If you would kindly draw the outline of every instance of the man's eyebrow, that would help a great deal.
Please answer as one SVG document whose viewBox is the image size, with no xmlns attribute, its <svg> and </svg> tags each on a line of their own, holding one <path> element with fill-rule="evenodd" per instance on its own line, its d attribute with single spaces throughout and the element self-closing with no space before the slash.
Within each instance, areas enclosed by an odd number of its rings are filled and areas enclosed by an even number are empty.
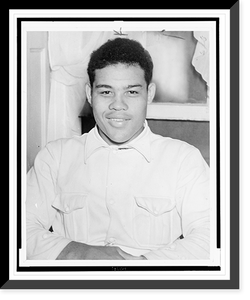
<svg viewBox="0 0 250 300">
<path fill-rule="evenodd" d="M 138 87 L 142 87 L 142 85 L 140 84 L 136 84 L 132 85 L 129 85 L 125 88 L 128 89 Z"/>
<path fill-rule="evenodd" d="M 94 87 L 97 88 L 105 88 L 112 89 L 112 86 L 105 84 L 98 84 Z M 134 85 L 129 85 L 124 88 L 125 89 L 129 89 L 138 87 L 142 88 L 142 85 L 140 84 L 132 84 Z"/>
<path fill-rule="evenodd" d="M 111 89 L 112 87 L 110 85 L 102 84 L 98 84 L 97 86 L 96 84 L 96 88 L 107 88 Z"/>
</svg>

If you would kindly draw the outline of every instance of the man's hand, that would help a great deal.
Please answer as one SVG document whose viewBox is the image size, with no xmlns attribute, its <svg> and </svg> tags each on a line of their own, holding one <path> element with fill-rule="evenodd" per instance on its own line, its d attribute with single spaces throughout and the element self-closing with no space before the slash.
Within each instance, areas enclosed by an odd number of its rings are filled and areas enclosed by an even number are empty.
<svg viewBox="0 0 250 300">
<path fill-rule="evenodd" d="M 71 241 L 65 248 L 64 248 L 57 258 L 57 260 L 137 260 L 146 259 L 146 258 L 139 256 L 133 256 L 125 252 L 118 247 L 108 246 L 92 246 L 85 244 Z"/>
<path fill-rule="evenodd" d="M 147 260 L 147 258 L 143 256 L 133 256 L 125 252 L 119 248 L 118 247 L 118 251 L 122 257 L 126 260 Z"/>
</svg>

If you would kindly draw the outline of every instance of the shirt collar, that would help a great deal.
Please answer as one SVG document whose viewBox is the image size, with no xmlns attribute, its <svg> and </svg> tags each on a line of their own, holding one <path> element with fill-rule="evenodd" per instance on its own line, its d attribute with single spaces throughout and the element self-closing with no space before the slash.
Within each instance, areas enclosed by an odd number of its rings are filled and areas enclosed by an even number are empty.
<svg viewBox="0 0 250 300">
<path fill-rule="evenodd" d="M 108 145 L 101 137 L 96 126 L 88 133 L 85 146 L 85 154 L 84 159 L 86 164 L 87 159 L 95 152 L 101 149 L 102 148 L 127 148 L 134 149 L 140 153 L 149 163 L 151 159 L 150 141 L 149 136 L 149 135 L 151 131 L 146 120 L 145 121 L 144 126 L 144 130 L 142 131 L 140 135 L 130 142 L 126 144 L 124 144 L 120 146 Z"/>
</svg>

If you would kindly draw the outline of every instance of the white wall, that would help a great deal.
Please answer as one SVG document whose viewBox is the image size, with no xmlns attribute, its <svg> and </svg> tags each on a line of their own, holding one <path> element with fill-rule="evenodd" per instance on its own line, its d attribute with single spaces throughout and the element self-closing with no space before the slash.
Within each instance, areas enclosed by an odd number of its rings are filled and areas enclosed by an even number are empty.
<svg viewBox="0 0 250 300">
<path fill-rule="evenodd" d="M 47 122 L 48 112 L 49 95 L 50 79 L 50 74 L 48 54 L 48 32 L 28 32 L 27 35 L 27 85 L 27 172 L 32 167 L 35 157 L 42 147 L 44 147 L 46 143 Z"/>
</svg>

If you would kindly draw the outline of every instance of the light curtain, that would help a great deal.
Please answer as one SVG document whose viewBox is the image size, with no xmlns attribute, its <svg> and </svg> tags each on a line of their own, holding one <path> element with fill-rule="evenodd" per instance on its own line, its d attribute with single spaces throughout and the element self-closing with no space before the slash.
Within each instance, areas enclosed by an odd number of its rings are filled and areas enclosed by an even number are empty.
<svg viewBox="0 0 250 300">
<path fill-rule="evenodd" d="M 197 41 L 195 52 L 192 61 L 193 66 L 195 67 L 196 71 L 200 73 L 202 77 L 206 82 L 209 87 L 209 32 L 203 31 L 194 31 L 193 34 Z"/>
<path fill-rule="evenodd" d="M 90 54 L 92 51 L 103 43 L 111 36 L 112 32 L 49 32 L 49 55 L 51 71 L 51 85 L 48 120 L 47 142 L 60 138 L 68 137 L 81 134 L 81 123 L 79 117 L 79 115 L 86 99 L 85 92 L 85 84 L 87 81 L 87 76 L 86 69 Z"/>
<path fill-rule="evenodd" d="M 112 31 L 58 32 L 49 32 L 49 40 L 48 44 L 50 65 L 51 69 L 51 82 L 47 132 L 47 142 L 61 138 L 65 138 L 81 134 L 81 121 L 79 117 L 86 100 L 85 89 L 85 85 L 88 80 L 86 69 L 92 51 L 97 48 L 109 39 L 115 38 L 117 33 Z M 184 79 L 187 63 L 183 55 L 181 39 L 176 39 L 153 32 L 140 32 L 136 31 L 127 33 L 121 37 L 138 40 L 150 53 L 154 62 L 154 78 L 157 82 L 157 88 L 158 98 L 170 96 L 172 100 L 173 98 L 185 99 L 188 93 L 186 83 Z M 208 44 L 209 38 L 207 34 L 199 32 L 193 34 L 198 41 L 192 62 L 194 66 L 208 84 Z M 160 72 L 156 71 L 160 68 Z"/>
</svg>

